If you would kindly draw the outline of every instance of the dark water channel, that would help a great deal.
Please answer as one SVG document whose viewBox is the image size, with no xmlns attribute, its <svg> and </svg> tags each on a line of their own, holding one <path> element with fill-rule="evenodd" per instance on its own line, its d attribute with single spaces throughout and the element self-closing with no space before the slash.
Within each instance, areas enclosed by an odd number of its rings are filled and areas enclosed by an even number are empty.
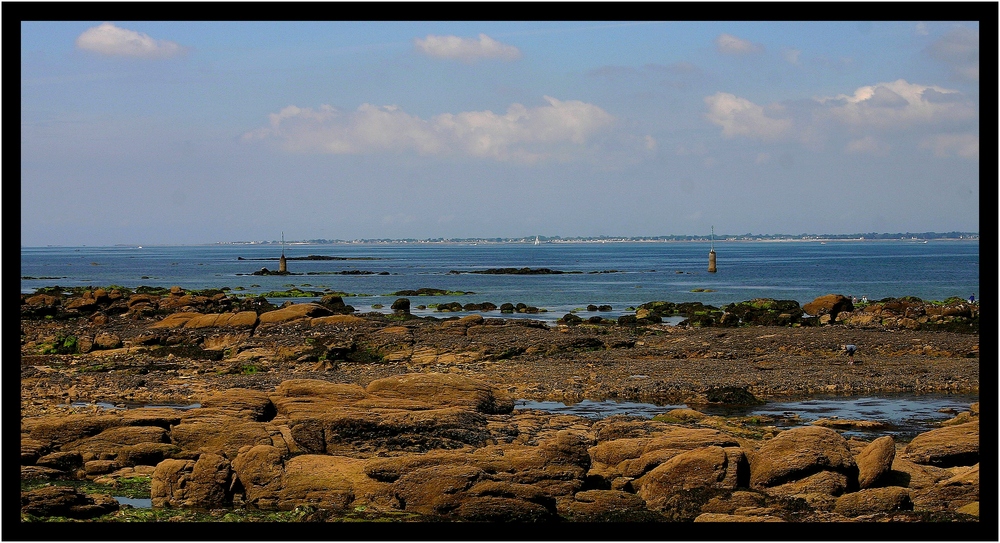
<svg viewBox="0 0 1000 543">
<path fill-rule="evenodd" d="M 599 420 L 612 415 L 628 415 L 650 418 L 677 408 L 690 407 L 708 415 L 732 417 L 748 417 L 759 416 L 769 419 L 764 425 L 785 429 L 808 425 L 821 418 L 830 419 L 875 421 L 883 424 L 877 428 L 851 428 L 838 430 L 843 436 L 869 440 L 888 434 L 898 441 L 908 441 L 918 434 L 938 427 L 939 423 L 947 420 L 964 411 L 968 411 L 971 404 L 979 401 L 978 395 L 960 394 L 884 394 L 876 396 L 858 396 L 814 395 L 807 398 L 773 401 L 759 406 L 743 407 L 691 406 L 683 405 L 658 405 L 645 403 L 585 400 L 571 405 L 553 401 L 517 400 L 514 409 L 535 409 L 555 413 L 570 414 Z"/>
</svg>

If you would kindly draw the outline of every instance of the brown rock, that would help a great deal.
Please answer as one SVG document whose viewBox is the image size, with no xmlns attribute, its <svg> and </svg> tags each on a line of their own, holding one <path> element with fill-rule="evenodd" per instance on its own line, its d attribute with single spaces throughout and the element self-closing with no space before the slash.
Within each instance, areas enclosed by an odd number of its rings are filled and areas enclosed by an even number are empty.
<svg viewBox="0 0 1000 543">
<path fill-rule="evenodd" d="M 864 449 L 855 459 L 859 470 L 858 476 L 859 488 L 863 489 L 875 486 L 879 479 L 890 471 L 895 455 L 895 444 L 893 438 L 889 436 L 884 436 L 875 440 Z"/>
<path fill-rule="evenodd" d="M 157 465 L 153 473 L 151 487 L 151 500 L 154 507 L 183 507 L 208 508 L 224 506 L 231 502 L 229 491 L 231 470 L 229 461 L 217 454 L 205 453 L 200 456 L 197 461 L 168 459 Z"/>
<path fill-rule="evenodd" d="M 618 490 L 588 490 L 575 493 L 573 501 L 567 502 L 561 514 L 583 521 L 596 522 L 635 521 L 652 520 L 656 518 L 648 509 L 644 500 L 635 494 Z"/>
<path fill-rule="evenodd" d="M 194 312 L 180 312 L 169 315 L 158 322 L 153 324 L 148 328 L 167 328 L 171 329 L 183 327 L 189 320 L 199 317 L 202 314 Z"/>
<path fill-rule="evenodd" d="M 498 413 L 510 413 L 513 409 L 513 402 L 503 394 L 484 382 L 458 374 L 430 373 L 411 373 L 374 380 L 366 388 L 367 394 L 386 398 L 402 398 L 424 402 L 437 406 L 457 406 L 470 407 L 489 414 Z"/>
<path fill-rule="evenodd" d="M 855 484 L 857 479 L 857 467 L 846 440 L 835 431 L 827 428 L 812 426 L 805 426 L 784 431 L 762 445 L 751 458 L 750 486 L 756 488 L 774 486 L 824 470 L 838 471 L 848 476 L 849 480 Z"/>
<path fill-rule="evenodd" d="M 310 505 L 323 509 L 343 512 L 355 499 L 354 482 L 363 477 L 363 460 L 339 456 L 306 454 L 293 457 L 285 462 L 281 488 L 278 493 L 277 505 L 280 510 L 289 510 L 301 505 Z"/>
<path fill-rule="evenodd" d="M 252 328 L 257 325 L 258 317 L 254 311 L 245 311 L 236 313 L 208 314 L 204 315 L 200 314 L 186 321 L 183 325 L 184 328 L 190 328 L 195 329 L 199 328 L 220 327 L 243 328 Z"/>
<path fill-rule="evenodd" d="M 211 408 L 192 409 L 179 424 L 173 427 L 170 434 L 171 442 L 184 449 L 203 452 L 221 453 L 230 458 L 235 458 L 241 447 L 259 445 L 277 445 L 264 423 L 228 416 Z"/>
<path fill-rule="evenodd" d="M 510 498 L 486 496 L 488 497 L 467 497 L 461 501 L 455 512 L 458 517 L 471 522 L 495 522 L 499 523 L 522 522 L 539 522 L 551 519 L 555 515 L 550 509 L 540 504 L 525 500 Z"/>
<path fill-rule="evenodd" d="M 327 316 L 333 314 L 330 310 L 318 304 L 312 303 L 304 303 L 300 304 L 292 304 L 277 310 L 261 313 L 258 318 L 260 324 L 278 324 L 304 318 L 311 318 Z"/>
<path fill-rule="evenodd" d="M 164 428 L 156 426 L 119 426 L 106 429 L 98 435 L 63 445 L 62 450 L 67 451 L 76 451 L 84 455 L 86 459 L 114 459 L 123 447 L 146 442 L 153 443 L 166 443 L 168 439 L 167 432 Z"/>
<path fill-rule="evenodd" d="M 245 496 L 245 502 L 256 507 L 267 510 L 277 509 L 278 495 L 282 487 L 282 480 L 284 471 L 283 456 L 283 451 L 270 445 L 257 445 L 250 447 L 243 448 L 232 463 L 235 478 L 242 486 Z"/>
<path fill-rule="evenodd" d="M 809 495 L 839 496 L 851 489 L 853 481 L 843 473 L 833 471 L 823 470 L 804 477 L 766 488 L 766 492 L 772 495 L 786 497 L 797 497 Z"/>
<path fill-rule="evenodd" d="M 255 421 L 267 421 L 273 419 L 276 413 L 276 409 L 269 396 L 266 392 L 242 388 L 231 388 L 224 390 L 213 392 L 202 398 L 200 402 L 202 408 L 216 408 L 220 414 Z"/>
<path fill-rule="evenodd" d="M 475 466 L 463 465 L 450 466 L 446 465 L 421 468 L 404 475 L 392 485 L 392 493 L 399 501 L 400 506 L 406 510 L 431 515 L 449 513 L 461 505 L 468 489 L 484 474 L 483 470 Z"/>
<path fill-rule="evenodd" d="M 144 442 L 133 445 L 129 445 L 119 448 L 115 461 L 118 466 L 125 467 L 130 467 L 139 465 L 154 466 L 165 459 L 175 457 L 181 453 L 181 449 L 176 445 L 168 443 L 160 443 Z"/>
<path fill-rule="evenodd" d="M 645 500 L 649 508 L 655 510 L 663 509 L 669 497 L 682 491 L 704 488 L 735 488 L 735 478 L 732 478 L 732 486 L 729 485 L 726 477 L 730 462 L 725 449 L 717 446 L 710 446 L 681 453 L 633 482 L 633 486 L 639 489 L 637 494 Z"/>
<path fill-rule="evenodd" d="M 703 513 L 696 517 L 693 522 L 700 523 L 708 522 L 713 523 L 719 523 L 768 522 L 785 522 L 783 519 L 767 515 L 761 516 L 736 515 L 720 513 Z"/>
<path fill-rule="evenodd" d="M 828 294 L 817 298 L 802 307 L 803 311 L 809 315 L 814 316 L 830 315 L 831 320 L 835 321 L 838 313 L 853 311 L 853 304 L 850 298 L 837 294 Z"/>
<path fill-rule="evenodd" d="M 38 517 L 45 517 L 58 516 L 79 519 L 90 519 L 114 512 L 119 509 L 119 504 L 111 495 L 101 494 L 88 495 L 75 488 L 66 486 L 46 486 L 21 493 L 21 512 Z"/>
<path fill-rule="evenodd" d="M 944 467 L 963 465 L 972 465 L 979 462 L 979 420 L 967 423 L 936 429 L 918 435 L 904 448 L 904 454 L 914 462 Z"/>
<path fill-rule="evenodd" d="M 909 491 L 905 488 L 893 486 L 889 487 L 864 489 L 857 492 L 844 494 L 837 499 L 834 509 L 836 513 L 849 517 L 878 513 L 912 510 L 913 506 Z"/>
<path fill-rule="evenodd" d="M 71 452 L 54 452 L 38 458 L 36 465 L 55 469 L 70 472 L 83 466 L 83 460 L 81 454 L 75 450 Z"/>
</svg>

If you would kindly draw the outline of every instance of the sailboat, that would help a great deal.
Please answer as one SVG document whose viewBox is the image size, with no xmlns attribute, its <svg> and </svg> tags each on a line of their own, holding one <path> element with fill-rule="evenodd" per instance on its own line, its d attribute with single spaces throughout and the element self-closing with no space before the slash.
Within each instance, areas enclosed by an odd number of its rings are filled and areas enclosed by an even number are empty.
<svg viewBox="0 0 1000 543">
<path fill-rule="evenodd" d="M 540 243 L 539 237 L 537 235 L 536 238 L 534 242 L 534 245 L 539 245 Z"/>
</svg>

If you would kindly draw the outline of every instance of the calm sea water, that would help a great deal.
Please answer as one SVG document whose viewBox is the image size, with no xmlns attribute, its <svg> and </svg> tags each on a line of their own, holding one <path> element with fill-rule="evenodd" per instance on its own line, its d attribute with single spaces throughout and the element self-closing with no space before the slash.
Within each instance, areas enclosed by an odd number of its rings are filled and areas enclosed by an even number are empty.
<svg viewBox="0 0 1000 543">
<path fill-rule="evenodd" d="M 893 241 L 767 242 L 716 242 L 718 273 L 707 273 L 709 243 L 694 242 L 615 242 L 519 244 L 360 244 L 286 245 L 286 257 L 317 255 L 343 257 L 352 260 L 288 261 L 292 276 L 249 276 L 263 266 L 276 271 L 281 248 L 276 245 L 222 245 L 119 247 L 22 247 L 21 252 L 21 290 L 29 293 L 42 286 L 180 286 L 187 289 L 242 287 L 247 295 L 297 287 L 317 291 L 341 291 L 356 295 L 344 300 L 360 311 L 370 311 L 373 304 L 391 305 L 397 290 L 426 288 L 476 293 L 463 296 L 411 297 L 412 306 L 455 301 L 462 302 L 523 303 L 548 310 L 531 318 L 556 319 L 569 311 L 591 304 L 612 306 L 611 318 L 648 301 L 701 302 L 717 306 L 760 297 L 796 300 L 803 304 L 825 294 L 836 293 L 876 300 L 887 297 L 914 296 L 933 301 L 955 296 L 966 298 L 979 292 L 979 243 L 975 240 L 918 242 Z M 451 273 L 506 267 L 546 268 L 579 273 L 552 275 L 498 275 Z M 330 275 L 349 270 L 370 271 L 374 275 Z"/>
</svg>

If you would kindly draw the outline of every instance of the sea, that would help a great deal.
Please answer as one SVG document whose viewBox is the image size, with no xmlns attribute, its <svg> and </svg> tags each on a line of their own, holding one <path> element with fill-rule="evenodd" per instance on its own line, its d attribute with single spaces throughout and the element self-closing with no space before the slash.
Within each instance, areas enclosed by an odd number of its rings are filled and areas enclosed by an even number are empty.
<svg viewBox="0 0 1000 543">
<path fill-rule="evenodd" d="M 873 301 L 890 297 L 914 296 L 928 301 L 979 295 L 979 240 L 931 240 L 740 241 L 564 242 L 523 243 L 475 242 L 274 244 L 230 243 L 176 246 L 21 247 L 21 293 L 31 293 L 40 287 L 125 286 L 180 287 L 184 289 L 230 288 L 230 294 L 255 295 L 295 289 L 323 294 L 340 291 L 357 312 L 388 311 L 398 291 L 428 288 L 467 293 L 438 296 L 410 296 L 412 312 L 419 316 L 456 316 L 435 312 L 434 305 L 443 303 L 520 303 L 539 308 L 539 313 L 501 315 L 499 311 L 479 312 L 485 316 L 520 317 L 555 321 L 573 310 L 585 318 L 587 305 L 610 306 L 611 310 L 595 313 L 608 318 L 633 313 L 637 306 L 650 301 L 695 302 L 716 306 L 759 298 L 795 300 L 804 305 L 820 296 L 833 293 Z M 545 269 L 561 273 L 535 274 L 485 274 L 472 272 L 505 268 Z M 276 272 L 283 251 L 290 275 L 251 275 L 263 267 Z M 716 252 L 717 272 L 708 273 L 709 250 Z M 298 260 L 309 256 L 332 257 L 324 260 Z M 292 298 L 296 302 L 319 300 L 315 297 Z M 269 298 L 279 304 L 291 298 Z"/>
</svg>

